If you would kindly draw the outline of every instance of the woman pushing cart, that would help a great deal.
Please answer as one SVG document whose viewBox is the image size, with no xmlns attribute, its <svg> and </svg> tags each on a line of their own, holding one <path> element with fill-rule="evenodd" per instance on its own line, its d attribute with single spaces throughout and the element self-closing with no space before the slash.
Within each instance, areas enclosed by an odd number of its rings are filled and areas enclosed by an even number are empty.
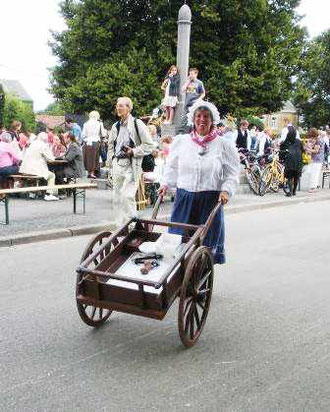
<svg viewBox="0 0 330 412">
<path fill-rule="evenodd" d="M 216 126 L 221 120 L 217 109 L 212 103 L 198 100 L 190 109 L 187 115 L 188 119 L 188 125 L 192 127 L 191 133 L 176 136 L 170 148 L 170 154 L 167 161 L 160 190 L 160 195 L 165 195 L 169 187 L 177 187 L 175 202 L 171 216 L 171 221 L 175 222 L 195 224 L 204 224 L 217 203 L 226 204 L 235 191 L 238 182 L 239 166 L 239 160 L 236 148 L 229 142 L 222 138 Z M 224 240 L 225 233 L 223 207 L 221 206 L 205 239 L 204 244 L 210 248 L 215 263 L 225 263 Z M 181 229 L 171 228 L 170 233 L 182 234 Z"/>
<path fill-rule="evenodd" d="M 205 324 L 210 304 L 213 282 L 213 263 L 224 263 L 224 235 L 223 206 L 234 192 L 238 179 L 239 161 L 235 147 L 223 139 L 216 131 L 215 126 L 219 120 L 219 114 L 215 106 L 210 103 L 201 101 L 194 104 L 189 111 L 188 119 L 193 128 L 191 134 L 177 136 L 172 143 L 159 198 L 155 207 L 152 219 L 133 218 L 115 233 L 103 232 L 90 241 L 85 250 L 78 268 L 76 295 L 78 311 L 83 321 L 90 326 L 100 326 L 109 318 L 113 310 L 161 320 L 166 314 L 177 297 L 179 298 L 178 324 L 181 341 L 188 347 L 193 346 L 197 341 Z M 170 222 L 155 220 L 161 198 L 169 187 L 177 187 L 177 194 Z M 168 227 L 170 234 L 164 233 L 161 227 Z"/>
</svg>

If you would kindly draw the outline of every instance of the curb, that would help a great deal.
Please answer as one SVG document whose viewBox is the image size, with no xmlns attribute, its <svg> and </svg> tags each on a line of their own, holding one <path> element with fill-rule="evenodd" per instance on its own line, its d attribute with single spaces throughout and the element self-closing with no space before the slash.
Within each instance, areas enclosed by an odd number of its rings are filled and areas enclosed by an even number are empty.
<svg viewBox="0 0 330 412">
<path fill-rule="evenodd" d="M 0 248 L 5 247 L 11 247 L 19 245 L 71 237 L 97 233 L 106 230 L 113 230 L 117 227 L 113 221 L 105 221 L 105 222 L 92 225 L 86 225 L 68 228 L 54 229 L 43 231 L 30 232 L 30 233 L 18 235 L 14 235 L 9 238 L 0 238 Z M 259 210 L 271 209 L 277 207 L 295 205 L 301 203 L 309 203 L 330 200 L 330 194 L 315 196 L 314 195 L 308 196 L 298 197 L 267 202 L 260 204 L 249 203 L 236 206 L 229 205 L 226 210 L 226 215 L 233 214 L 242 213 Z M 167 220 L 168 215 L 163 215 L 159 216 L 159 220 Z"/>
<path fill-rule="evenodd" d="M 321 195 L 317 197 L 313 196 L 314 195 L 301 197 L 285 198 L 286 199 L 262 203 L 263 204 L 251 204 L 249 203 L 245 205 L 237 206 L 231 206 L 226 210 L 226 214 L 231 214 L 242 213 L 257 210 L 270 209 L 283 206 L 285 207 L 302 203 L 311 203 L 330 200 L 330 192 L 329 194 Z"/>
<path fill-rule="evenodd" d="M 0 247 L 10 247 L 25 244 L 45 241 L 84 235 L 96 233 L 105 230 L 111 230 L 115 229 L 115 224 L 112 222 L 105 222 L 101 224 L 79 226 L 70 228 L 57 229 L 53 229 L 44 231 L 38 231 L 20 235 L 16 235 L 12 236 L 8 239 L 0 238 Z"/>
</svg>

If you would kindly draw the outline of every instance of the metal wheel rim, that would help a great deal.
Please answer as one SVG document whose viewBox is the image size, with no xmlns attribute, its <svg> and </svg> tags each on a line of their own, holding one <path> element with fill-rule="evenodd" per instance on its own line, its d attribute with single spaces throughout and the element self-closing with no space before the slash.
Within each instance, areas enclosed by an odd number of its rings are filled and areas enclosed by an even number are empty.
<svg viewBox="0 0 330 412">
<path fill-rule="evenodd" d="M 246 176 L 250 187 L 253 192 L 254 193 L 258 195 L 259 195 L 259 184 L 257 176 L 255 172 L 251 171 L 252 172 L 246 172 Z"/>
<path fill-rule="evenodd" d="M 270 168 L 266 168 L 263 172 L 260 179 L 259 188 L 259 194 L 260 196 L 264 196 L 268 190 L 271 184 L 272 176 L 272 172 Z M 267 178 L 269 174 L 270 176 L 270 177 L 269 181 L 266 181 L 266 176 Z"/>
<path fill-rule="evenodd" d="M 209 309 L 212 294 L 214 269 L 213 268 L 213 260 L 208 248 L 204 246 L 200 246 L 193 254 L 189 261 L 186 269 L 183 283 L 181 289 L 178 318 L 178 323 L 180 338 L 183 344 L 187 347 L 192 347 L 198 340 L 205 325 Z"/>
</svg>

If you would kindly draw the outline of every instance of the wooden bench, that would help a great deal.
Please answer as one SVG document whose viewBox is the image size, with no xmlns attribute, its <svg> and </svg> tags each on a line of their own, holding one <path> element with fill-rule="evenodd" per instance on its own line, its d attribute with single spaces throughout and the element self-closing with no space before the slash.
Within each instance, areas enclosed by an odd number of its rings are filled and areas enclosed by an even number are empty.
<svg viewBox="0 0 330 412">
<path fill-rule="evenodd" d="M 16 173 L 18 174 L 13 174 L 9 175 L 9 178 L 14 180 L 17 181 L 32 181 L 36 182 L 36 185 L 38 185 L 39 181 L 44 179 L 41 177 L 36 175 L 20 173 Z"/>
<path fill-rule="evenodd" d="M 19 187 L 21 188 L 4 189 L 0 189 L 0 204 L 4 205 L 5 211 L 5 221 L 1 221 L 0 224 L 9 225 L 9 195 L 13 194 L 46 191 L 64 189 L 72 189 L 73 193 L 73 213 L 77 215 L 77 200 L 82 198 L 83 204 L 83 209 L 82 214 L 85 214 L 85 201 L 86 197 L 85 190 L 91 188 L 96 188 L 98 184 L 94 183 L 74 183 L 70 184 L 67 184 L 51 186 Z"/>
</svg>

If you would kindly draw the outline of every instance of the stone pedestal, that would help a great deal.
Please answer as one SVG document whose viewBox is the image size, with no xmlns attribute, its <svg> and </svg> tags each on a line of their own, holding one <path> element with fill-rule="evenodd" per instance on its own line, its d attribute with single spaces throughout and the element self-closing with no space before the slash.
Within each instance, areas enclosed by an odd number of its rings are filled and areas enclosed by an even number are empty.
<svg viewBox="0 0 330 412">
<path fill-rule="evenodd" d="M 174 124 L 170 125 L 162 125 L 161 130 L 161 135 L 162 137 L 168 135 L 174 137 L 177 133 L 177 126 Z"/>
</svg>

